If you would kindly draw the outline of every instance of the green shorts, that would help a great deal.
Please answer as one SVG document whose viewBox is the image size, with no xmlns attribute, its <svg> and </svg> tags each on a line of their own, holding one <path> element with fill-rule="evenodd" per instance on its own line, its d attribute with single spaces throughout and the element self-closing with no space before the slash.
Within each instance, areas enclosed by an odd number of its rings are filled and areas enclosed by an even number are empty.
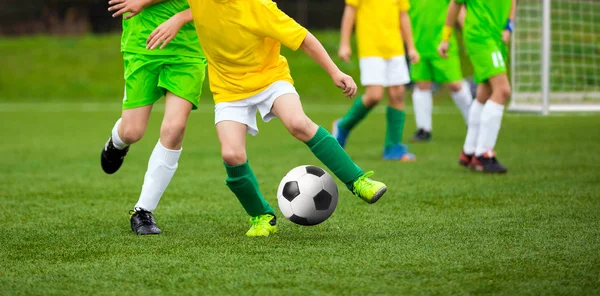
<svg viewBox="0 0 600 296">
<path fill-rule="evenodd" d="M 450 83 L 459 81 L 463 79 L 461 68 L 460 58 L 457 56 L 451 56 L 447 58 L 437 57 L 422 57 L 418 63 L 411 65 L 411 80 L 415 82 L 428 81 L 432 81 L 438 83 Z"/>
<path fill-rule="evenodd" d="M 506 58 L 507 56 L 507 46 L 500 40 L 488 39 L 475 42 L 465 40 L 465 46 L 470 60 L 474 69 L 474 79 L 476 83 L 481 83 L 486 81 L 490 78 L 497 75 L 502 74 L 507 72 Z"/>
<path fill-rule="evenodd" d="M 207 63 L 205 58 L 197 58 L 184 56 L 170 55 L 161 56 L 140 54 L 123 52 L 124 66 L 125 90 L 122 109 L 131 109 L 153 104 L 165 95 L 168 91 L 192 103 L 193 109 L 197 109 L 205 76 L 205 71 Z"/>
</svg>

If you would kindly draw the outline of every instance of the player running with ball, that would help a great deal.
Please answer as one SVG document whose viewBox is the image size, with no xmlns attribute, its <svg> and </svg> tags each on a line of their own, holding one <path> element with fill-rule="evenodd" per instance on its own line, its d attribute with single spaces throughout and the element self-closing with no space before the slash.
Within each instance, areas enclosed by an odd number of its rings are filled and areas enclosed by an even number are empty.
<svg viewBox="0 0 600 296">
<path fill-rule="evenodd" d="M 287 60 L 279 54 L 281 44 L 293 50 L 300 48 L 328 72 L 336 86 L 342 88 L 348 97 L 356 93 L 356 85 L 351 77 L 341 72 L 315 37 L 283 12 L 270 0 L 225 1 L 221 0 L 189 0 L 197 32 L 208 60 L 208 71 L 215 104 L 215 121 L 217 134 L 221 144 L 221 152 L 227 174 L 226 184 L 235 195 L 251 218 L 251 227 L 245 235 L 250 236 L 268 236 L 276 232 L 276 220 L 274 211 L 264 198 L 259 189 L 257 180 L 248 162 L 246 151 L 246 132 L 254 136 L 258 133 L 256 113 L 260 113 L 265 122 L 277 116 L 292 135 L 307 145 L 317 158 L 323 162 L 354 194 L 369 203 L 375 203 L 386 191 L 385 184 L 370 179 L 372 172 L 364 173 L 349 157 L 335 139 L 327 131 L 310 120 L 303 111 L 299 96 L 294 87 Z"/>
<path fill-rule="evenodd" d="M 453 0 L 448 9 L 447 20 L 442 32 L 442 40 L 438 48 L 440 55 L 447 58 L 451 46 L 449 42 L 459 9 L 465 3 L 467 10 L 464 31 L 464 43 L 469 57 L 473 65 L 475 74 L 475 80 L 478 84 L 477 97 L 470 107 L 467 133 L 463 149 L 461 153 L 459 163 L 479 171 L 494 173 L 506 173 L 507 169 L 497 161 L 494 149 L 499 132 L 505 104 L 510 97 L 511 89 L 507 75 L 506 61 L 507 47 L 513 27 L 513 23 L 516 7 L 516 0 Z"/>
<path fill-rule="evenodd" d="M 354 103 L 344 116 L 333 123 L 333 133 L 342 147 L 345 146 L 347 138 L 354 127 L 367 116 L 370 111 L 381 101 L 384 95 L 384 89 L 387 88 L 389 99 L 386 113 L 387 129 L 382 158 L 388 160 L 411 161 L 416 160 L 415 156 L 408 152 L 406 145 L 401 145 L 405 121 L 404 102 L 404 85 L 410 82 L 409 73 L 405 57 L 404 44 L 405 42 L 411 63 L 419 62 L 419 56 L 413 42 L 410 19 L 408 13 L 410 6 L 408 0 L 347 0 L 342 20 L 340 48 L 338 53 L 341 59 L 348 62 L 351 56 L 350 36 L 356 19 L 356 26 L 361 76 L 361 82 L 366 88 L 365 94 L 357 98 Z"/>
<path fill-rule="evenodd" d="M 165 111 L 160 131 L 160 138 L 150 157 L 140 196 L 132 211 L 130 219 L 132 230 L 141 235 L 161 233 L 152 214 L 174 174 L 178 166 L 178 160 L 181 154 L 183 137 L 190 111 L 197 108 L 205 75 L 206 60 L 199 43 L 193 24 L 187 22 L 192 20 L 187 0 L 173 0 L 162 2 L 158 0 L 110 0 L 109 5 L 114 17 L 125 15 L 123 19 L 123 32 L 121 41 L 124 63 L 125 92 L 122 104 L 122 115 L 113 128 L 112 133 L 101 153 L 101 168 L 108 174 L 113 174 L 120 168 L 131 144 L 139 141 L 145 132 L 153 104 L 162 97 L 166 97 Z M 156 27 L 170 29 L 161 41 L 170 41 L 170 45 L 153 52 L 146 47 L 148 37 Z"/>
<path fill-rule="evenodd" d="M 442 39 L 440 33 L 446 21 L 446 14 L 450 0 L 410 0 L 411 8 L 409 12 L 415 39 L 415 45 L 421 57 L 420 61 L 411 65 L 411 79 L 416 84 L 412 95 L 417 131 L 411 140 L 416 141 L 431 141 L 433 99 L 432 82 L 444 84 L 450 92 L 453 100 L 463 116 L 465 121 L 467 121 L 470 104 L 473 99 L 469 85 L 463 78 L 459 53 L 458 43 L 454 35 L 450 37 L 449 41 L 448 57 L 444 59 L 437 53 L 437 47 Z"/>
</svg>

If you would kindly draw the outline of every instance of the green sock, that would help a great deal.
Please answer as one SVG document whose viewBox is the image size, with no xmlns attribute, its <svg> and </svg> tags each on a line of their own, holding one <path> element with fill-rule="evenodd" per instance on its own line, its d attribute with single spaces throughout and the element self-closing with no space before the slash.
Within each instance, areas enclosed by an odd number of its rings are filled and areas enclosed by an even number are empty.
<svg viewBox="0 0 600 296">
<path fill-rule="evenodd" d="M 224 164 L 228 176 L 226 180 L 227 185 L 236 196 L 248 214 L 253 217 L 263 214 L 270 214 L 274 215 L 274 211 L 264 198 L 260 192 L 257 179 L 254 174 L 247 160 L 245 163 L 239 165 L 231 166 Z"/>
<path fill-rule="evenodd" d="M 305 143 L 317 158 L 343 182 L 347 185 L 349 189 L 352 188 L 353 183 L 356 179 L 364 174 L 360 167 L 355 164 L 333 136 L 326 130 L 322 127 L 319 127 L 314 137 Z"/>
<path fill-rule="evenodd" d="M 386 110 L 387 129 L 386 133 L 385 144 L 385 149 L 401 143 L 403 134 L 405 119 L 405 112 L 402 110 L 398 110 L 388 106 Z"/>
<path fill-rule="evenodd" d="M 373 108 L 368 108 L 363 104 L 362 100 L 362 96 L 359 96 L 354 102 L 350 109 L 348 111 L 342 118 L 339 123 L 339 127 L 347 131 L 351 130 L 363 119 L 364 119 L 369 112 Z"/>
</svg>

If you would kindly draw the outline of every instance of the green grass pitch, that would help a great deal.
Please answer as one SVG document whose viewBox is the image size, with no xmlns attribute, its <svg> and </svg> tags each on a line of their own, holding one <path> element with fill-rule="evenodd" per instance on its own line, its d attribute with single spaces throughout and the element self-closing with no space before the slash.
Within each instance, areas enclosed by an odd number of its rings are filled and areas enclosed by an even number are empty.
<svg viewBox="0 0 600 296">
<path fill-rule="evenodd" d="M 600 116 L 593 114 L 559 114 L 548 116 L 506 113 L 497 147 L 500 160 L 510 169 L 506 176 L 491 176 L 472 173 L 459 167 L 457 163 L 465 132 L 464 122 L 444 91 L 436 99 L 433 142 L 409 146 L 419 160 L 409 164 L 381 161 L 380 156 L 384 135 L 384 109 L 380 106 L 358 127 L 349 140 L 348 152 L 361 167 L 376 171 L 376 177 L 389 185 L 389 192 L 374 206 L 364 203 L 340 186 L 339 206 L 330 219 L 315 227 L 302 227 L 279 217 L 279 231 L 274 237 L 253 239 L 243 236 L 249 226 L 245 212 L 224 184 L 225 174 L 213 125 L 212 105 L 207 94 L 201 106 L 191 117 L 178 170 L 155 214 L 163 235 L 139 238 L 130 231 L 128 211 L 137 200 L 148 158 L 157 140 L 163 106 L 156 105 L 145 139 L 132 147 L 122 169 L 113 176 L 104 175 L 99 166 L 100 151 L 119 113 L 122 71 L 116 34 L 82 39 L 36 37 L 20 39 L 0 39 L 0 55 L 6 57 L 0 78 L 0 295 L 131 295 L 136 294 L 265 295 L 400 295 L 463 294 L 526 295 L 600 295 L 600 132 Z M 248 138 L 248 155 L 268 201 L 278 211 L 275 194 L 279 181 L 290 168 L 305 164 L 321 165 L 304 145 L 290 137 L 277 119 L 268 124 L 260 123 L 260 135 Z M 287 53 L 309 116 L 326 128 L 347 109 L 351 102 L 342 98 L 326 76 L 299 53 Z M 319 34 L 329 52 L 334 52 L 337 38 L 334 34 Z M 414 131 L 414 118 L 409 105 L 405 140 Z M 358 78 L 357 64 L 342 65 L 343 69 Z"/>
</svg>

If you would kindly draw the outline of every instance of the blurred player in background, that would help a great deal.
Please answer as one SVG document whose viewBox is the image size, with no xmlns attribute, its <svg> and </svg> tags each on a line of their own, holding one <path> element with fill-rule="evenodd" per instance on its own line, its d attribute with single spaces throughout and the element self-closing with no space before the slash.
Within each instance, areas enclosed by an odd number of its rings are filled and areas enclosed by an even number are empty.
<svg viewBox="0 0 600 296">
<path fill-rule="evenodd" d="M 187 22 L 192 21 L 187 0 L 173 0 L 162 2 L 158 0 L 110 0 L 109 5 L 114 17 L 123 16 L 123 32 L 121 42 L 124 64 L 125 92 L 122 105 L 122 115 L 113 128 L 111 135 L 102 151 L 101 158 L 101 165 L 106 174 L 113 174 L 120 168 L 131 144 L 138 142 L 145 132 L 153 104 L 162 97 L 166 96 L 165 111 L 160 131 L 160 138 L 150 157 L 139 200 L 130 213 L 131 229 L 138 234 L 143 235 L 160 233 L 152 213 L 155 209 L 177 168 L 182 148 L 184 133 L 190 111 L 197 108 L 203 84 L 207 62 L 199 43 L 193 24 Z M 163 28 L 172 28 L 175 33 L 163 36 L 162 41 L 171 41 L 169 46 L 153 52 L 146 46 L 148 37 L 156 27 Z"/>
<path fill-rule="evenodd" d="M 339 70 L 318 40 L 304 28 L 278 9 L 277 4 L 268 0 L 221 1 L 215 0 L 191 0 L 190 4 L 197 31 L 207 57 L 211 90 L 214 94 L 216 131 L 221 144 L 222 157 L 227 175 L 226 183 L 250 216 L 251 228 L 247 231 L 246 236 L 268 236 L 276 232 L 276 218 L 273 210 L 260 192 L 258 181 L 249 164 L 246 152 L 246 134 L 257 135 L 258 129 L 255 115 L 259 111 L 264 122 L 278 117 L 293 136 L 306 144 L 318 159 L 322 161 L 353 193 L 368 203 L 375 203 L 387 190 L 385 184 L 370 179 L 372 172 L 364 173 L 350 158 L 334 138 L 323 128 L 318 126 L 305 115 L 299 96 L 294 87 L 287 60 L 280 54 L 281 43 L 292 50 L 301 49 L 328 72 L 336 86 L 342 88 L 347 96 L 354 96 L 357 87 L 352 78 Z"/>
<path fill-rule="evenodd" d="M 457 15 L 462 5 L 466 4 L 467 11 L 463 38 L 467 53 L 473 65 L 475 74 L 475 80 L 478 84 L 477 98 L 471 105 L 469 112 L 468 129 L 463 149 L 460 156 L 459 163 L 479 171 L 494 173 L 506 173 L 507 169 L 498 162 L 494 150 L 501 124 L 505 104 L 511 95 L 511 89 L 508 78 L 506 65 L 507 47 L 513 27 L 513 22 L 516 9 L 516 0 L 453 0 L 449 5 L 446 23 L 442 31 L 442 40 L 438 48 L 439 54 L 447 59 L 450 48 L 450 40 Z"/>
<path fill-rule="evenodd" d="M 450 92 L 453 100 L 463 116 L 466 125 L 470 105 L 473 98 L 468 83 L 463 78 L 459 53 L 458 43 L 454 34 L 449 40 L 448 58 L 441 58 L 437 51 L 437 47 L 441 41 L 441 32 L 446 20 L 446 14 L 450 0 L 410 0 L 411 8 L 409 12 L 415 39 L 415 45 L 421 57 L 420 61 L 411 65 L 410 74 L 415 87 L 412 96 L 417 130 L 412 139 L 414 141 L 431 141 L 433 99 L 432 82 L 445 85 Z"/>
<path fill-rule="evenodd" d="M 407 147 L 401 144 L 405 121 L 404 102 L 404 85 L 410 82 L 409 72 L 405 58 L 404 42 L 408 50 L 408 55 L 412 63 L 418 62 L 419 56 L 413 42 L 411 25 L 408 13 L 410 6 L 408 0 L 346 0 L 346 4 L 341 25 L 341 40 L 338 54 L 342 60 L 349 62 L 351 55 L 350 39 L 355 21 L 356 26 L 361 76 L 361 82 L 366 88 L 365 94 L 357 98 L 348 112 L 341 119 L 334 121 L 333 134 L 343 148 L 351 131 L 382 99 L 384 95 L 384 90 L 387 86 L 389 100 L 386 111 L 387 129 L 382 157 L 387 160 L 412 161 L 416 160 L 415 156 L 407 151 Z"/>
</svg>

